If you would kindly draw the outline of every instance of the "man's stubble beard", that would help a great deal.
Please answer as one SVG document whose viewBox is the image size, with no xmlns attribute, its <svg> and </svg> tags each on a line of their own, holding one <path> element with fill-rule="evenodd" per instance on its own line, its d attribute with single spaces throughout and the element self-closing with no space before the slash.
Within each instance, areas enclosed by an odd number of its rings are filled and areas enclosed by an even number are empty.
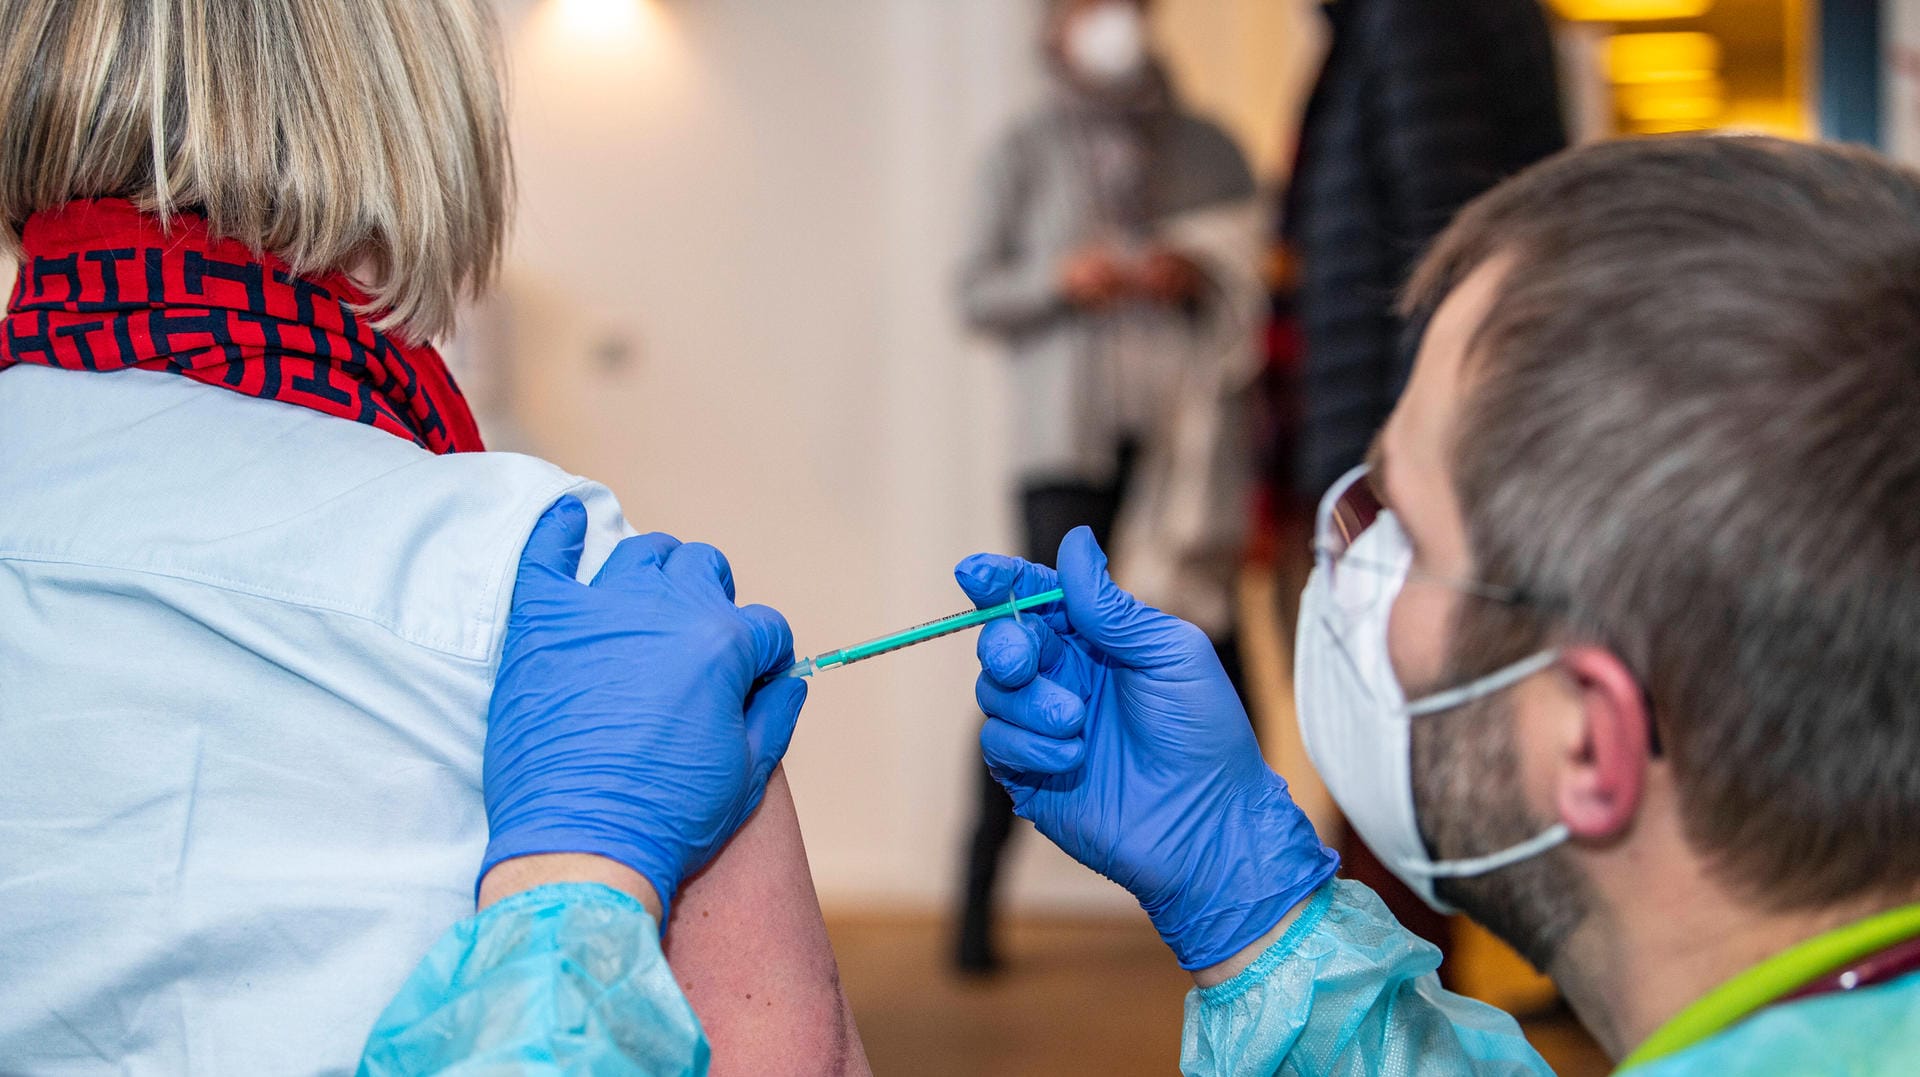
<svg viewBox="0 0 1920 1077">
<path fill-rule="evenodd" d="M 1501 692 L 1456 709 L 1413 719 L 1411 765 L 1416 818 L 1430 855 L 1439 861 L 1484 856 L 1533 838 L 1553 824 L 1536 818 L 1519 791 L 1519 764 L 1509 692 Z M 1515 864 L 1476 877 L 1435 879 L 1437 895 L 1489 929 L 1541 971 L 1552 974 L 1568 940 L 1594 907 L 1590 887 L 1559 847 Z"/>
</svg>

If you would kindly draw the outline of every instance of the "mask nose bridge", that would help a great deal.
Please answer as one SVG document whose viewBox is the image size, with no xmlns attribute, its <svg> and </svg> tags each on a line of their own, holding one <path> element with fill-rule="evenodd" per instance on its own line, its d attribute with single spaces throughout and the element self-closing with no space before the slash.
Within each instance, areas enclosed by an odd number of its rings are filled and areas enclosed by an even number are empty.
<svg viewBox="0 0 1920 1077">
<path fill-rule="evenodd" d="M 1389 651 L 1391 617 L 1410 573 L 1411 550 L 1391 511 L 1382 511 L 1356 539 L 1354 545 L 1383 546 L 1377 554 L 1371 548 L 1349 549 L 1361 559 L 1342 572 L 1332 564 L 1326 565 L 1328 589 L 1326 607 L 1320 611 L 1325 627 L 1357 683 L 1365 687 L 1371 703 L 1385 716 L 1403 721 L 1408 715 L 1407 702 Z M 1383 699 L 1379 678 L 1391 680 L 1391 690 Z M 1382 668 L 1371 671 L 1364 660 L 1376 661 Z"/>
</svg>

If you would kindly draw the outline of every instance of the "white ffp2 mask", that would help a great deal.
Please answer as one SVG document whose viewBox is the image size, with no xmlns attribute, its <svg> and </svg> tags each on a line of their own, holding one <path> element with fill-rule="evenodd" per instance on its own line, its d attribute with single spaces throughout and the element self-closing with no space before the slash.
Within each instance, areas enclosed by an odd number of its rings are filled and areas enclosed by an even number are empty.
<svg viewBox="0 0 1920 1077">
<path fill-rule="evenodd" d="M 1430 860 L 1417 825 L 1412 792 L 1410 730 L 1413 719 L 1454 708 L 1509 687 L 1555 663 L 1556 652 L 1542 652 L 1464 685 L 1408 703 L 1392 665 L 1388 647 L 1388 627 L 1394 603 L 1407 577 L 1412 555 L 1406 536 L 1390 510 L 1385 510 L 1352 542 L 1351 557 L 1372 567 L 1331 573 L 1325 564 L 1316 566 L 1305 591 L 1298 625 L 1295 676 L 1298 721 L 1307 753 L 1350 824 L 1383 863 L 1435 910 L 1449 914 L 1455 911 L 1435 896 L 1434 878 L 1480 875 L 1540 854 L 1568 839 L 1565 824 L 1556 824 L 1530 840 L 1482 857 L 1443 861 Z"/>
<path fill-rule="evenodd" d="M 1146 30 L 1141 12 L 1134 4 L 1113 0 L 1078 16 L 1066 32 L 1065 49 L 1067 61 L 1075 72 L 1092 84 L 1103 87 L 1121 86 L 1131 82 L 1144 71 L 1147 55 Z"/>
</svg>

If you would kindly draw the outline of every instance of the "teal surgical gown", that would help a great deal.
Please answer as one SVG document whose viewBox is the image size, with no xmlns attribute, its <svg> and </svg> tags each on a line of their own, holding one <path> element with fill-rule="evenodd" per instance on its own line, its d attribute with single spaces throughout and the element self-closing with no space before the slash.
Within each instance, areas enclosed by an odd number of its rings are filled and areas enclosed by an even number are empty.
<svg viewBox="0 0 1920 1077">
<path fill-rule="evenodd" d="M 707 1073 L 709 1050 L 694 1013 L 667 966 L 654 919 L 639 902 L 612 888 L 595 884 L 555 884 L 517 894 L 454 926 L 435 944 L 378 1020 L 364 1050 L 359 1072 L 364 1077 L 453 1073 L 639 1075 L 650 1077 L 693 1077 Z"/>
<path fill-rule="evenodd" d="M 362 1075 L 474 1072 L 695 1075 L 707 1072 L 707 1044 L 659 949 L 657 926 L 641 905 L 606 887 L 567 883 L 518 895 L 453 928 L 431 951 L 380 1019 L 366 1046 Z M 1356 883 L 1337 880 L 1319 891 L 1289 930 L 1245 971 L 1225 983 L 1188 995 L 1181 1061 L 1183 1073 L 1197 1077 L 1264 1075 L 1383 1077 L 1551 1073 L 1506 1013 L 1441 989 L 1436 978 L 1439 952 L 1401 928 L 1371 891 Z M 1920 973 L 1880 986 L 1769 1007 L 1713 1038 L 1633 1071 L 1633 1077 L 1721 1077 L 1733 1073 L 1897 1074 L 1920 1068 Z"/>
</svg>

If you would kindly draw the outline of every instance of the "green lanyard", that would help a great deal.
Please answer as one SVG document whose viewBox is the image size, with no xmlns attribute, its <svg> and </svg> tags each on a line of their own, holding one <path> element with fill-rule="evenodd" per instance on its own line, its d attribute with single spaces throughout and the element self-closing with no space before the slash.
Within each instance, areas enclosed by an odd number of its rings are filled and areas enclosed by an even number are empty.
<svg viewBox="0 0 1920 1077">
<path fill-rule="evenodd" d="M 1622 1062 L 1619 1073 L 1666 1058 L 1714 1036 L 1814 979 L 1903 941 L 1920 936 L 1920 903 L 1890 910 L 1815 937 L 1782 952 L 1733 977 L 1681 1011 L 1648 1038 Z"/>
</svg>

